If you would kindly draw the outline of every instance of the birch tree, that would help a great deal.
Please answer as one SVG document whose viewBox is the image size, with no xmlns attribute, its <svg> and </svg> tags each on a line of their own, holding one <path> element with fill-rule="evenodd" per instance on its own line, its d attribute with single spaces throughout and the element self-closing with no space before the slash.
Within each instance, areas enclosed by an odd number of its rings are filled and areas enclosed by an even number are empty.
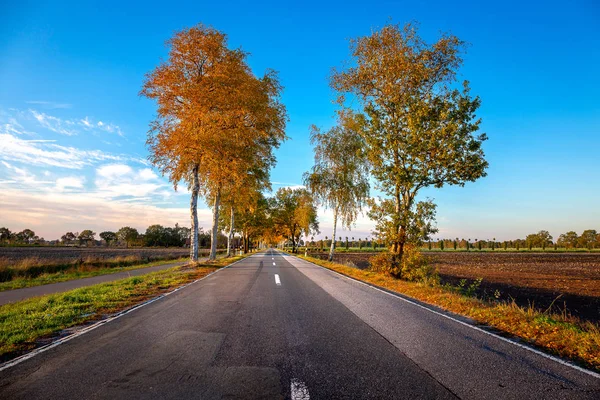
<svg viewBox="0 0 600 400">
<path fill-rule="evenodd" d="M 421 189 L 428 187 L 440 188 L 446 185 L 463 185 L 485 176 L 487 165 L 481 145 L 488 137 L 478 133 L 481 121 L 475 114 L 480 105 L 480 98 L 471 96 L 468 82 L 464 81 L 461 88 L 456 87 L 456 75 L 463 61 L 464 42 L 452 35 L 442 35 L 434 44 L 428 44 L 420 37 L 414 23 L 402 27 L 389 24 L 368 36 L 350 40 L 351 65 L 344 69 L 333 71 L 330 85 L 339 93 L 338 102 L 344 104 L 356 99 L 366 116 L 366 128 L 363 135 L 370 167 L 378 188 L 385 197 L 371 204 L 379 236 L 391 245 L 391 250 L 397 259 L 402 260 L 404 248 L 412 233 L 417 239 L 427 237 L 433 228 L 431 217 L 435 215 L 435 207 L 432 202 L 417 202 L 417 195 Z M 422 224 L 420 231 L 415 227 Z"/>
<path fill-rule="evenodd" d="M 253 161 L 259 155 L 266 155 L 266 163 L 273 163 L 272 149 L 285 139 L 284 129 L 287 118 L 285 109 L 279 101 L 279 96 L 282 89 L 274 72 L 269 70 L 262 78 L 255 77 L 246 63 L 247 54 L 240 49 L 228 50 L 226 34 L 200 24 L 198 26 L 178 32 L 167 43 L 169 47 L 169 58 L 147 75 L 141 94 L 157 102 L 157 117 L 151 124 L 147 143 L 151 151 L 150 160 L 159 168 L 163 175 L 167 175 L 176 188 L 179 182 L 185 181 L 190 189 L 191 240 L 190 257 L 193 262 L 198 260 L 198 221 L 197 210 L 198 198 L 201 193 L 212 204 L 213 222 L 210 259 L 215 259 L 218 230 L 219 210 L 223 188 L 239 186 L 246 171 L 256 165 Z"/>
<path fill-rule="evenodd" d="M 348 112 L 342 112 L 339 117 L 339 124 L 326 132 L 322 132 L 315 125 L 311 129 L 311 142 L 314 146 L 315 163 L 310 172 L 305 173 L 303 177 L 305 186 L 309 189 L 318 203 L 333 211 L 333 228 L 332 237 L 336 238 L 336 233 L 338 218 L 341 222 L 343 227 L 350 229 L 366 201 L 369 195 L 368 164 L 366 158 L 364 140 L 361 135 L 361 123 L 359 118 Z M 330 245 L 329 261 L 333 261 L 335 246 L 335 239 Z"/>
</svg>

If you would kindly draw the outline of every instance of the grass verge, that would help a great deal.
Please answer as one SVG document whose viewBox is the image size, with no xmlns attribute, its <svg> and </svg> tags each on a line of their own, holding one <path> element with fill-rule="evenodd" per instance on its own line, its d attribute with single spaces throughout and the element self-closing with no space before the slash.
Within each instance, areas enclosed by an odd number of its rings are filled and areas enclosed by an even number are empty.
<svg viewBox="0 0 600 400">
<path fill-rule="evenodd" d="M 85 265 L 70 269 L 54 273 L 45 273 L 34 278 L 20 277 L 14 279 L 6 282 L 0 282 L 0 292 L 4 291 L 43 285 L 91 277 L 110 274 L 125 271 L 162 265 L 186 261 L 189 258 L 185 258 L 158 260 L 154 262 L 138 264 L 134 264 L 127 266 L 115 266 L 97 267 Z"/>
<path fill-rule="evenodd" d="M 91 321 L 99 320 L 109 315 L 122 310 L 205 276 L 246 256 L 238 256 L 211 262 L 200 263 L 193 266 L 176 267 L 161 271 L 108 283 L 90 286 L 62 293 L 29 299 L 16 303 L 0 306 L 0 361 L 5 361 L 15 357 L 59 335 L 62 330 Z"/>
<path fill-rule="evenodd" d="M 0 282 L 9 282 L 13 280 L 26 279 L 33 279 L 43 275 L 49 275 L 62 273 L 65 274 L 81 271 L 109 268 L 119 268 L 161 261 L 168 261 L 181 258 L 181 255 L 169 255 L 154 257 L 142 257 L 138 255 L 127 255 L 106 259 L 95 257 L 88 257 L 75 260 L 68 260 L 40 258 L 34 256 L 15 261 L 3 258 L 0 258 Z"/>
<path fill-rule="evenodd" d="M 470 318 L 481 324 L 487 325 L 509 336 L 516 337 L 544 351 L 570 360 L 589 369 L 600 372 L 600 327 L 590 322 L 581 321 L 573 317 L 564 315 L 540 312 L 531 307 L 527 308 L 520 307 L 513 302 L 494 302 L 466 296 L 441 285 L 430 285 L 400 280 L 374 272 L 355 268 L 310 257 L 299 256 L 301 258 L 345 275 L 413 298 L 418 300 Z"/>
</svg>

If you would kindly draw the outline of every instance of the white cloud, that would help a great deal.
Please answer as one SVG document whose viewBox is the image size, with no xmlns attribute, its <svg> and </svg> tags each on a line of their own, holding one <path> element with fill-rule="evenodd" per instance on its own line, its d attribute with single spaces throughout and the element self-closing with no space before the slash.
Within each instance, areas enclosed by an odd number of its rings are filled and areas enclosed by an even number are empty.
<svg viewBox="0 0 600 400">
<path fill-rule="evenodd" d="M 109 198 L 140 198 L 150 196 L 161 196 L 160 190 L 167 185 L 157 182 L 148 182 L 151 173 L 155 178 L 156 176 L 152 171 L 148 169 L 137 171 L 125 164 L 110 164 L 99 167 L 96 171 L 96 178 L 95 183 L 99 196 Z"/>
<path fill-rule="evenodd" d="M 101 121 L 95 122 L 89 115 L 79 119 L 64 119 L 41 112 L 29 109 L 29 111 L 39 125 L 53 132 L 69 136 L 73 136 L 78 134 L 80 129 L 97 134 L 101 132 L 106 132 L 124 137 L 125 136 L 122 130 L 118 125 Z M 16 133 L 17 131 L 12 129 L 12 125 L 8 125 L 7 130 L 11 128 L 10 132 Z"/>
<path fill-rule="evenodd" d="M 39 105 L 45 108 L 50 109 L 68 109 L 72 107 L 72 105 L 67 103 L 62 103 L 47 101 L 28 101 L 25 103 L 30 104 Z"/>
<path fill-rule="evenodd" d="M 68 188 L 80 189 L 84 187 L 84 183 L 85 179 L 82 177 L 76 177 L 70 176 L 72 177 L 66 177 L 60 178 L 56 180 L 56 189 L 61 192 Z"/>
<path fill-rule="evenodd" d="M 86 127 L 91 128 L 92 126 L 92 125 L 89 120 L 87 116 L 85 118 L 80 120 L 80 123 L 84 125 Z"/>
<path fill-rule="evenodd" d="M 21 230 L 25 228 L 33 229 L 37 234 L 48 239 L 54 239 L 58 238 L 67 231 L 80 231 L 84 229 L 91 229 L 97 232 L 105 230 L 116 230 L 123 226 L 132 226 L 143 232 L 149 225 L 156 224 L 172 226 L 176 223 L 185 226 L 189 226 L 189 210 L 185 207 L 172 207 L 162 208 L 149 204 L 143 204 L 129 200 L 113 200 L 109 201 L 92 193 L 63 193 L 52 191 L 42 193 L 36 192 L 29 192 L 8 188 L 3 188 L 0 198 L 0 219 L 2 223 L 14 230 Z M 200 225 L 207 228 L 211 225 L 211 210 L 202 207 L 199 211 Z"/>
<path fill-rule="evenodd" d="M 67 127 L 74 125 L 73 121 L 67 120 L 63 120 L 59 118 L 45 114 L 46 113 L 39 113 L 34 110 L 30 110 L 31 113 L 41 126 L 56 133 L 63 134 L 63 135 L 72 136 L 77 134 L 77 131 Z"/>
<path fill-rule="evenodd" d="M 139 171 L 138 176 L 143 180 L 151 180 L 158 179 L 158 177 L 150 168 L 146 168 Z"/>
<path fill-rule="evenodd" d="M 87 165 L 93 165 L 103 161 L 133 161 L 146 164 L 143 160 L 133 158 L 123 155 L 116 155 L 105 153 L 99 150 L 83 150 L 72 147 L 62 146 L 54 143 L 54 141 L 40 140 L 25 140 L 9 134 L 0 134 L 0 159 L 7 161 L 15 161 L 31 165 L 44 166 L 49 166 L 72 169 L 80 169 Z"/>
<path fill-rule="evenodd" d="M 33 188 L 37 190 L 42 189 L 46 185 L 54 182 L 50 181 L 38 180 L 36 176 L 27 169 L 25 168 L 20 168 L 10 164 L 4 161 L 2 161 L 3 166 L 7 169 L 8 173 L 4 174 L 8 176 L 9 180 L 2 181 L 5 185 L 7 183 L 19 185 L 20 187 L 28 189 Z"/>
<path fill-rule="evenodd" d="M 97 175 L 102 178 L 109 179 L 117 179 L 125 175 L 132 174 L 133 170 L 130 166 L 123 164 L 111 164 L 105 165 L 97 169 Z"/>
</svg>

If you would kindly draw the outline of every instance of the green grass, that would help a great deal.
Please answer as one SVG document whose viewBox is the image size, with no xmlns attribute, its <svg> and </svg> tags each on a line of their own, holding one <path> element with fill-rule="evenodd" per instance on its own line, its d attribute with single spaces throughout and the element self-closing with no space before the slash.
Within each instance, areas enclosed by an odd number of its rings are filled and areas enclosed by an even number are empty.
<svg viewBox="0 0 600 400">
<path fill-rule="evenodd" d="M 52 337 L 64 329 L 102 318 L 107 315 L 123 310 L 143 301 L 204 276 L 246 256 L 238 256 L 213 262 L 199 263 L 194 266 L 178 267 L 112 282 L 82 288 L 62 293 L 39 297 L 0 306 L 0 360 L 7 360 L 37 346 L 41 339 Z"/>
<path fill-rule="evenodd" d="M 136 269 L 144 268 L 173 263 L 186 261 L 188 258 L 180 258 L 178 259 L 171 259 L 163 260 L 142 264 L 135 264 L 128 266 L 121 267 L 117 266 L 102 267 L 96 268 L 97 267 L 83 265 L 79 267 L 54 273 L 45 273 L 34 278 L 22 277 L 18 277 L 6 282 L 0 282 L 0 291 L 3 291 L 16 289 L 43 285 L 96 276 L 109 274 Z"/>
<path fill-rule="evenodd" d="M 372 271 L 359 269 L 310 257 L 299 257 L 345 275 L 366 282 L 403 294 L 416 299 L 471 318 L 479 323 L 492 327 L 510 336 L 517 337 L 549 353 L 564 357 L 593 370 L 600 371 L 600 327 L 590 322 L 581 321 L 571 316 L 537 311 L 534 307 L 521 307 L 513 302 L 490 301 L 464 295 L 461 291 L 441 285 L 405 281 Z"/>
</svg>

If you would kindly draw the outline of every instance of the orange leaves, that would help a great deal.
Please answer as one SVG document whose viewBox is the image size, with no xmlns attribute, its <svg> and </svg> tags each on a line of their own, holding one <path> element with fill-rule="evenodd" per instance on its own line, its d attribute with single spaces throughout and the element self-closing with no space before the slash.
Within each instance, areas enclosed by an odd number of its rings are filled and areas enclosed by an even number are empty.
<svg viewBox="0 0 600 400">
<path fill-rule="evenodd" d="M 287 118 L 285 108 L 279 101 L 281 87 L 274 72 L 270 71 L 262 78 L 255 77 L 246 63 L 247 54 L 239 49 L 232 50 L 227 47 L 227 36 L 215 29 L 201 25 L 178 32 L 167 42 L 169 49 L 169 58 L 147 75 L 140 94 L 156 101 L 158 117 L 151 125 L 148 142 L 152 154 L 150 158 L 175 184 L 182 179 L 186 180 L 193 165 L 198 165 L 203 192 L 210 194 L 216 187 L 237 186 L 248 177 L 248 170 L 255 168 L 267 169 L 273 164 L 272 148 L 285 139 L 284 131 Z"/>
</svg>

